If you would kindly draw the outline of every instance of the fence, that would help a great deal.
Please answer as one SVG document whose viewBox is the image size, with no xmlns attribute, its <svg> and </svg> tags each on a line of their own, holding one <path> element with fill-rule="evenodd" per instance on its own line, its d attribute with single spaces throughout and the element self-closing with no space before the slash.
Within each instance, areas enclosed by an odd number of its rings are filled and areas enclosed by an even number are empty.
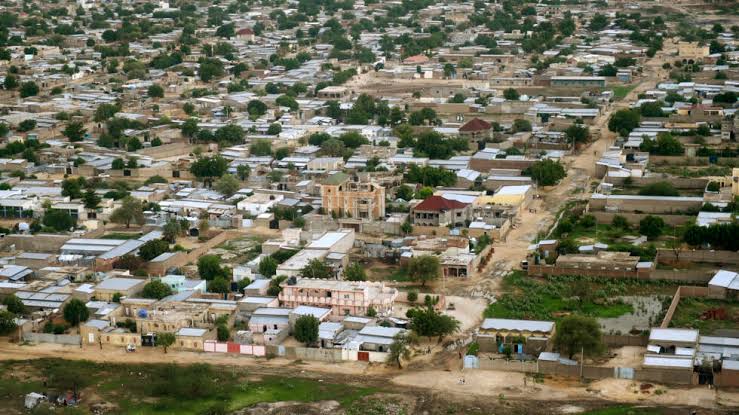
<svg viewBox="0 0 739 415">
<path fill-rule="evenodd" d="M 204 343 L 204 352 L 226 353 L 247 355 L 260 356 L 266 356 L 266 350 L 265 346 L 257 345 L 243 345 L 231 342 L 219 342 L 212 340 L 206 340 Z"/>
<path fill-rule="evenodd" d="M 684 286 L 679 286 L 676 291 L 660 326 L 662 328 L 668 328 L 670 323 L 682 297 L 707 297 L 709 292 L 708 287 Z"/>
<path fill-rule="evenodd" d="M 659 249 L 657 253 L 656 262 L 661 263 L 688 262 L 708 263 L 717 264 L 730 264 L 739 265 L 739 252 L 720 250 L 680 250 L 677 254 L 672 250 Z"/>
<path fill-rule="evenodd" d="M 640 187 L 651 184 L 668 181 L 677 189 L 698 189 L 703 190 L 706 186 L 708 182 L 708 179 L 698 178 L 683 178 L 671 177 L 667 178 L 665 177 L 658 176 L 654 177 L 630 177 L 631 182 L 630 186 L 636 187 Z M 618 186 L 623 185 L 625 178 L 621 177 L 617 177 L 605 176 L 604 182 L 613 184 Z"/>
<path fill-rule="evenodd" d="M 26 341 L 36 343 L 48 343 L 68 345 L 81 345 L 81 337 L 78 335 L 50 334 L 51 333 L 34 333 L 30 332 L 28 333 L 23 333 L 23 340 Z"/>
<path fill-rule="evenodd" d="M 616 347 L 631 346 L 635 346 L 646 347 L 648 343 L 648 337 L 646 336 L 615 335 L 602 335 L 603 342 L 607 347 L 611 348 Z"/>
<path fill-rule="evenodd" d="M 631 379 L 648 382 L 654 382 L 672 384 L 694 384 L 692 369 L 679 370 L 665 369 L 613 367 L 574 364 L 564 364 L 558 361 L 526 361 L 498 359 L 491 359 L 483 357 L 466 356 L 464 362 L 464 369 L 476 369 L 538 374 L 595 380 L 610 378 Z"/>
</svg>

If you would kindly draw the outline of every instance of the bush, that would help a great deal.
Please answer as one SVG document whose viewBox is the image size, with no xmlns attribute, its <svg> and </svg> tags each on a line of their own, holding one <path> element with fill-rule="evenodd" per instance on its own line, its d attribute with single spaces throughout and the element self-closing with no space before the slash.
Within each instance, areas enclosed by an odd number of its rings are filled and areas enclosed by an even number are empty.
<svg viewBox="0 0 739 415">
<path fill-rule="evenodd" d="M 415 303 L 418 299 L 418 292 L 414 290 L 407 292 L 407 298 L 410 303 Z"/>
<path fill-rule="evenodd" d="M 615 215 L 613 218 L 612 222 L 612 226 L 626 230 L 628 230 L 630 226 L 627 219 L 623 216 L 619 215 Z"/>
</svg>

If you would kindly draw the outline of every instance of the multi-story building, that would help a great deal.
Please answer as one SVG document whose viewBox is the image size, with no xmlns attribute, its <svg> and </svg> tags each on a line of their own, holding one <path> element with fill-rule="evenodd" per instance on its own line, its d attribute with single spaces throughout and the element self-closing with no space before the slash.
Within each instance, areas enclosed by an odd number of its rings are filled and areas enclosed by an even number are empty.
<svg viewBox="0 0 739 415">
<path fill-rule="evenodd" d="M 322 205 L 326 212 L 332 212 L 339 216 L 349 216 L 362 219 L 376 219 L 385 217 L 385 188 L 368 180 L 352 180 L 349 175 L 340 172 L 330 175 L 321 185 Z"/>
<path fill-rule="evenodd" d="M 289 280 L 281 284 L 282 290 L 278 297 L 282 306 L 292 308 L 303 305 L 327 308 L 331 308 L 333 316 L 352 315 L 366 315 L 368 310 L 372 307 L 380 316 L 392 312 L 394 302 L 398 294 L 397 289 L 385 286 L 382 282 L 357 282 L 302 278 L 294 280 Z"/>
<path fill-rule="evenodd" d="M 466 221 L 471 220 L 472 209 L 470 204 L 450 199 L 446 199 L 441 196 L 435 195 L 429 197 L 412 208 L 410 217 L 414 225 L 423 226 L 431 226 L 464 225 Z"/>
</svg>

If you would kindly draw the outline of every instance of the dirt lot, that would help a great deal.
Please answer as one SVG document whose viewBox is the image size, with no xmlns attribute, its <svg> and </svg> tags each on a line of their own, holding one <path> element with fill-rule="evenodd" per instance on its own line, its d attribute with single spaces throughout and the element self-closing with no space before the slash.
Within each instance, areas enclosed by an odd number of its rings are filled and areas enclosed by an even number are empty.
<svg viewBox="0 0 739 415">
<path fill-rule="evenodd" d="M 592 383 L 586 387 L 573 380 L 547 379 L 542 383 L 535 383 L 530 378 L 524 386 L 522 373 L 487 371 L 460 371 L 458 362 L 451 370 L 415 370 L 399 371 L 381 364 L 368 364 L 356 362 L 337 364 L 326 364 L 318 362 L 301 362 L 297 368 L 293 362 L 282 359 L 267 360 L 231 355 L 173 351 L 165 354 L 159 349 L 141 349 L 135 353 L 127 353 L 121 348 L 82 348 L 71 346 L 49 345 L 26 346 L 4 343 L 0 346 L 0 360 L 22 360 L 46 357 L 121 363 L 153 363 L 172 362 L 181 364 L 206 363 L 231 367 L 245 367 L 259 375 L 277 374 L 284 375 L 286 367 L 291 367 L 296 376 L 315 378 L 335 382 L 351 381 L 369 385 L 381 385 L 386 387 L 388 381 L 396 386 L 444 396 L 447 401 L 467 402 L 471 399 L 478 401 L 484 397 L 515 402 L 526 402 L 545 401 L 564 406 L 574 402 L 587 403 L 587 407 L 602 405 L 603 401 L 636 402 L 645 404 L 676 405 L 692 407 L 710 408 L 717 414 L 721 406 L 739 409 L 739 391 L 720 391 L 699 387 L 675 389 L 655 384 L 652 390 L 661 389 L 662 395 L 634 393 L 639 384 L 632 381 L 612 379 Z M 423 366 L 432 368 L 433 360 Z M 532 411 L 522 413 L 552 413 Z M 460 384 L 462 377 L 466 382 Z"/>
</svg>

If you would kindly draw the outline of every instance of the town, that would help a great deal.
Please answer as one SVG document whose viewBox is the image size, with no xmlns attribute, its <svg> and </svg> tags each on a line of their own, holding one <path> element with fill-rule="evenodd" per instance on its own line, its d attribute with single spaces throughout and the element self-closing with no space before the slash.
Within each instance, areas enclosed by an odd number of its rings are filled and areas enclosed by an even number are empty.
<svg viewBox="0 0 739 415">
<path fill-rule="evenodd" d="M 2 414 L 563 414 L 608 415 L 728 414 L 739 412 L 739 8 L 735 0 L 515 1 L 355 0 L 60 0 L 38 1 L 0 1 L 0 389 Z"/>
</svg>

